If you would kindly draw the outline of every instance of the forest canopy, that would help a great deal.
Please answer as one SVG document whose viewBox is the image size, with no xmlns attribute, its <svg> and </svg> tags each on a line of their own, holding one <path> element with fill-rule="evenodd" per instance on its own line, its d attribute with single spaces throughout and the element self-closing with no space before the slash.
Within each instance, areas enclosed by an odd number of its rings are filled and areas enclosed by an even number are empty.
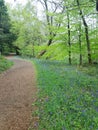
<svg viewBox="0 0 98 130">
<path fill-rule="evenodd" d="M 98 0 L 86 0 L 88 1 L 82 0 L 56 0 L 58 1 L 52 0 L 30 0 L 25 3 L 27 4 L 20 4 L 16 1 L 15 0 L 13 7 L 11 4 L 7 3 L 7 9 L 3 0 L 0 0 L 0 6 L 3 8 L 0 8 L 0 48 L 1 53 L 5 48 L 4 53 L 7 48 L 9 52 L 13 50 L 14 51 L 16 50 L 20 55 L 25 56 L 35 57 L 44 59 L 57 60 L 63 60 L 70 64 L 74 63 L 78 64 L 89 63 L 89 64 L 98 62 L 98 7 Z M 36 6 L 39 5 L 41 6 Z"/>
</svg>

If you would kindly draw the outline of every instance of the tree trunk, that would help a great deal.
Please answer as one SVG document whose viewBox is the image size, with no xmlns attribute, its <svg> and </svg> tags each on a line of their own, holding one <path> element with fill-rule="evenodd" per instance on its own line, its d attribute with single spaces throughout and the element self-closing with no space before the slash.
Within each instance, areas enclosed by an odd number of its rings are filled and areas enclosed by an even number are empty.
<svg viewBox="0 0 98 130">
<path fill-rule="evenodd" d="M 98 11 L 98 0 L 96 0 L 96 11 Z"/>
<path fill-rule="evenodd" d="M 14 46 L 16 53 L 16 55 L 20 55 L 20 51 L 19 53 L 20 49 L 20 48 L 16 46 Z"/>
<path fill-rule="evenodd" d="M 77 0 L 77 4 L 79 9 L 81 18 L 82 18 L 83 24 L 85 28 L 85 34 L 87 46 L 88 58 L 88 63 L 91 64 L 92 63 L 91 52 L 90 43 L 88 30 L 88 26 L 84 17 L 83 14 L 82 9 L 81 11 L 79 0 Z"/>
<path fill-rule="evenodd" d="M 54 34 L 53 29 L 51 28 L 54 25 L 55 21 L 54 21 L 54 16 L 51 16 L 48 14 L 49 13 L 49 10 L 51 6 L 50 5 L 48 2 L 50 2 L 51 3 L 51 1 L 48 1 L 48 0 L 43 0 L 43 2 L 41 2 L 41 0 L 40 1 L 41 3 L 44 5 L 45 11 L 46 12 L 46 20 L 47 20 L 48 32 L 49 33 L 49 38 L 47 43 L 47 46 L 50 46 L 52 44 L 52 42 L 55 36 L 56 36 L 56 33 Z M 58 7 L 58 4 L 55 6 L 55 9 L 53 9 L 54 11 L 52 11 L 52 13 L 56 13 L 57 9 L 60 9 L 61 8 L 60 3 Z M 44 50 L 40 52 L 40 54 L 38 56 L 39 57 L 43 55 L 47 52 L 47 50 Z M 63 10 L 61 11 L 62 14 L 64 11 L 65 10 L 65 7 L 63 7 Z M 61 24 L 61 23 L 58 23 L 57 26 L 59 28 Z M 51 13 L 51 10 L 50 10 Z M 61 2 L 62 3 L 62 2 Z M 56 4 L 56 3 L 55 3 Z M 59 7 L 60 7 L 60 8 Z M 52 8 L 51 9 L 52 9 Z"/>
<path fill-rule="evenodd" d="M 44 0 L 45 9 L 46 13 L 47 25 L 48 25 L 49 37 L 50 37 L 48 41 L 47 46 L 50 46 L 52 43 L 53 39 L 52 36 L 53 38 L 51 28 L 50 26 L 53 24 L 53 19 L 51 15 L 51 19 L 48 13 L 49 12 L 47 2 L 47 0 Z M 46 52 L 46 50 L 44 50 L 40 52 L 38 56 L 38 57 L 43 56 Z"/>
<path fill-rule="evenodd" d="M 67 14 L 68 26 L 67 24 L 68 30 L 68 41 L 69 51 L 68 49 L 69 57 L 69 64 L 71 64 L 71 41 L 70 36 L 71 38 L 70 29 L 70 23 L 69 14 L 67 10 Z"/>
<path fill-rule="evenodd" d="M 34 41 L 33 43 L 33 57 L 35 57 L 35 52 L 34 45 Z"/>
<path fill-rule="evenodd" d="M 46 50 L 42 50 L 44 51 L 41 51 L 37 57 L 39 58 L 39 57 L 44 55 L 46 52 Z M 47 44 L 47 46 L 50 46 L 52 44 L 53 38 L 50 38 Z"/>
<path fill-rule="evenodd" d="M 19 51 L 20 50 L 16 49 L 16 55 L 20 55 Z"/>
<path fill-rule="evenodd" d="M 1 46 L 0 49 L 0 55 L 2 55 L 3 51 Z"/>
<path fill-rule="evenodd" d="M 79 64 L 82 65 L 82 50 L 81 37 L 81 22 L 79 25 L 79 45 L 80 53 Z"/>
</svg>

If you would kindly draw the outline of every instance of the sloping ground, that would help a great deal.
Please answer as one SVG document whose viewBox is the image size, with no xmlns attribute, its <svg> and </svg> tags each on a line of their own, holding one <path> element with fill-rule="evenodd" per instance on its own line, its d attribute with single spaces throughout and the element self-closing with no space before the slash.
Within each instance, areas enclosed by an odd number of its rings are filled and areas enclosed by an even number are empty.
<svg viewBox="0 0 98 130">
<path fill-rule="evenodd" d="M 32 119 L 32 122 L 35 126 L 34 125 L 34 129 L 37 129 L 35 124 L 36 124 L 37 120 L 35 116 L 33 120 L 31 116 L 32 115 L 32 111 L 33 111 L 37 108 L 33 108 L 32 105 L 32 101 L 33 103 L 36 99 L 36 93 L 37 91 L 35 81 L 35 76 L 34 69 L 32 66 L 32 64 L 26 61 L 18 59 L 10 58 L 14 63 L 14 65 L 13 67 L 2 74 L 0 76 L 0 130 L 28 130 L 30 123 Z"/>
<path fill-rule="evenodd" d="M 39 91 L 38 96 L 39 97 L 36 104 L 39 109 L 39 114 L 38 112 L 39 118 L 39 130 L 98 130 L 98 72 L 98 68 L 94 66 L 88 66 L 84 68 L 83 66 L 82 70 L 82 72 L 80 67 L 66 65 L 64 62 L 60 61 L 61 62 L 57 61 L 39 60 L 36 59 L 32 61 L 36 63 L 35 64 L 37 69 L 37 83 Z M 91 69 L 89 70 L 88 71 L 88 67 Z"/>
</svg>

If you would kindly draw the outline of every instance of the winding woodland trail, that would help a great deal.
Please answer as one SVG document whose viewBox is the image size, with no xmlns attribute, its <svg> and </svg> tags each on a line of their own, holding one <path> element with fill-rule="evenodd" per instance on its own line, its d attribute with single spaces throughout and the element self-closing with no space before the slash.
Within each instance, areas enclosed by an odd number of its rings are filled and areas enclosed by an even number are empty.
<svg viewBox="0 0 98 130">
<path fill-rule="evenodd" d="M 28 130 L 28 128 L 32 119 L 32 121 L 33 124 L 36 124 L 37 120 L 35 116 L 35 118 L 30 117 L 32 116 L 32 111 L 36 110 L 34 109 L 37 109 L 32 107 L 32 103 L 36 100 L 36 92 L 37 92 L 35 80 L 35 75 L 34 68 L 33 68 L 31 63 L 20 59 L 10 58 L 14 63 L 14 65 L 13 67 L 2 74 L 0 76 L 0 130 Z M 38 128 L 34 128 L 34 130 L 36 129 Z M 37 125 L 33 126 L 36 127 L 36 126 Z"/>
</svg>

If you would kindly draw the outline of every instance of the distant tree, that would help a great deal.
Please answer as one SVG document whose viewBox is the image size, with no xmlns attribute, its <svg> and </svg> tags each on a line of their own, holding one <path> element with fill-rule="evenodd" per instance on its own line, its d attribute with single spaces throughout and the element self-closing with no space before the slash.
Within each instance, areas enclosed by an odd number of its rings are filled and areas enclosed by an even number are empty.
<svg viewBox="0 0 98 130">
<path fill-rule="evenodd" d="M 81 18 L 83 22 L 83 24 L 85 28 L 85 34 L 87 46 L 88 56 L 88 63 L 91 64 L 92 63 L 91 52 L 90 42 L 88 29 L 88 25 L 83 14 L 83 12 L 81 8 L 79 0 L 77 0 L 77 4 Z"/>
<path fill-rule="evenodd" d="M 15 35 L 14 39 L 15 37 L 16 39 L 13 43 L 14 46 L 16 50 L 17 54 L 26 55 L 35 57 L 36 56 L 36 52 L 35 50 L 36 46 L 39 46 L 42 42 L 44 38 L 43 37 L 42 22 L 37 18 L 35 9 L 32 3 L 32 1 L 28 1 L 24 6 L 20 5 L 17 4 L 15 8 L 9 8 L 9 12 L 11 17 L 11 23 L 12 25 L 11 30 L 12 34 L 16 34 Z"/>
<path fill-rule="evenodd" d="M 98 0 L 96 0 L 96 9 L 98 12 Z"/>
<path fill-rule="evenodd" d="M 63 1 L 61 0 L 57 1 L 53 0 L 38 0 L 42 5 L 44 9 L 46 19 L 45 23 L 47 28 L 47 38 L 48 36 L 47 46 L 49 47 L 52 43 L 54 39 L 57 34 L 57 31 L 61 25 L 62 20 L 60 18 L 58 21 L 55 19 L 57 14 L 62 14 L 63 13 L 65 9 L 64 6 L 62 6 Z M 44 55 L 46 52 L 46 50 L 43 50 L 40 54 L 40 56 Z"/>
<path fill-rule="evenodd" d="M 11 25 L 10 27 L 10 21 L 9 16 L 7 10 L 7 8 L 4 2 L 4 0 L 0 0 L 0 50 L 1 54 L 5 52 L 3 51 L 7 49 L 4 48 L 10 48 L 8 47 L 12 45 L 8 43 L 10 43 L 10 29 Z"/>
<path fill-rule="evenodd" d="M 68 48 L 69 56 L 69 63 L 70 65 L 72 61 L 71 60 L 71 36 L 70 25 L 70 21 L 69 12 L 67 11 L 66 10 L 67 14 L 67 18 L 68 24 L 67 22 L 68 34 L 68 42 L 69 50 Z"/>
</svg>

